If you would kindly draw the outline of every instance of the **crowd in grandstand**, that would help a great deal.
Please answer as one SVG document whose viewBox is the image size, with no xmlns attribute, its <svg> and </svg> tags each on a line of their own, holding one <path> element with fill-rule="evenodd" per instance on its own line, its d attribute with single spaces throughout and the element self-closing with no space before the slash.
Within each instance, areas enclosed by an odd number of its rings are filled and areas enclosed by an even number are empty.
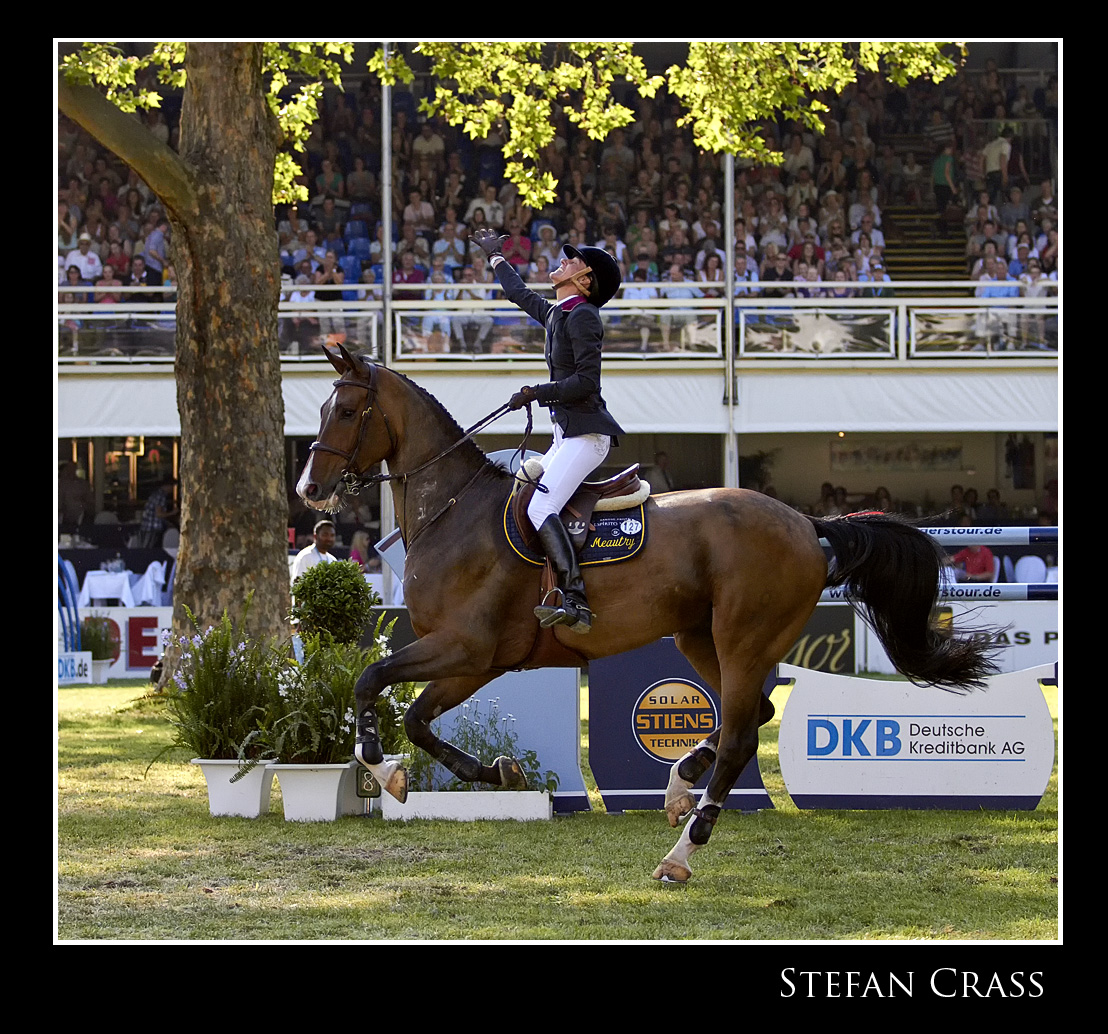
<svg viewBox="0 0 1108 1034">
<path fill-rule="evenodd" d="M 965 211 L 967 275 L 982 282 L 979 293 L 1041 294 L 1049 290 L 1058 270 L 1057 190 L 1050 180 L 1030 183 L 1012 119 L 1057 119 L 1055 81 L 1037 90 L 1003 79 L 991 63 L 982 73 L 965 72 L 943 85 L 924 80 L 898 90 L 875 73 L 833 98 L 820 135 L 797 123 L 761 127 L 785 157 L 780 167 L 738 161 L 735 184 L 736 291 L 748 292 L 752 282 L 774 282 L 774 295 L 845 297 L 886 292 L 884 211 L 889 204 L 933 205 L 941 219 L 955 204 Z M 676 103 L 665 97 L 638 101 L 636 121 L 596 143 L 560 114 L 543 162 L 560 183 L 555 201 L 536 211 L 521 203 L 516 188 L 505 179 L 501 140 L 495 133 L 477 143 L 439 119 L 422 119 L 410 95 L 398 94 L 392 132 L 392 279 L 411 298 L 416 284 L 430 297 L 466 298 L 464 284 L 495 284 L 491 271 L 468 239 L 479 228 L 492 227 L 509 237 L 504 253 L 528 282 L 544 282 L 564 243 L 605 247 L 643 296 L 719 296 L 725 288 L 722 159 L 694 148 Z M 379 95 L 367 81 L 358 92 L 330 91 L 309 142 L 303 177 L 310 201 L 277 211 L 281 261 L 290 296 L 299 300 L 338 300 L 381 291 L 384 246 L 381 229 Z M 59 130 L 58 267 L 64 300 L 117 301 L 112 287 L 173 281 L 172 246 L 164 211 L 143 181 L 61 116 Z M 986 119 L 994 131 L 985 145 L 960 148 L 967 124 Z M 895 139 L 906 133 L 925 141 L 931 154 L 898 153 Z M 155 111 L 148 122 L 168 143 L 175 143 L 176 127 Z"/>
</svg>

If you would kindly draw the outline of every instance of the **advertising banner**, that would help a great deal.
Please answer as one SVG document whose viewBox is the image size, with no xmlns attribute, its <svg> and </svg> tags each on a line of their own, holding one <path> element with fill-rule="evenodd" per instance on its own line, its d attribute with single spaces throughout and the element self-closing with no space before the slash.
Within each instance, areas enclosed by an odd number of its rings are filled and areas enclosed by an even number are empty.
<svg viewBox="0 0 1108 1034">
<path fill-rule="evenodd" d="M 1053 723 L 1041 685 L 1056 680 L 1056 669 L 1051 665 L 991 677 L 987 691 L 958 694 L 898 681 L 838 676 L 780 664 L 779 675 L 793 683 L 781 721 L 778 750 L 782 775 L 790 796 L 799 808 L 867 809 L 1035 809 L 1047 785 L 1054 761 Z"/>
<path fill-rule="evenodd" d="M 115 607 L 99 608 L 79 608 L 80 619 L 94 615 L 106 617 L 115 625 L 115 636 L 120 644 L 118 653 L 108 671 L 108 678 L 139 678 L 149 676 L 152 667 L 163 651 L 163 632 L 168 633 L 172 626 L 172 607 L 145 607 L 135 608 Z"/>
<path fill-rule="evenodd" d="M 86 684 L 92 684 L 92 654 L 87 651 L 74 652 L 70 651 L 63 651 L 58 654 L 57 665 L 57 685 Z"/>
<path fill-rule="evenodd" d="M 589 763 L 608 812 L 662 809 L 671 765 L 708 736 L 719 723 L 720 702 L 716 693 L 707 686 L 677 648 L 671 636 L 640 649 L 589 662 Z M 744 769 L 731 792 L 726 807 L 750 811 L 774 807 L 764 787 L 756 757 Z M 762 690 L 768 695 L 778 682 L 772 678 Z M 709 778 L 706 774 L 696 786 L 702 791 Z"/>
</svg>

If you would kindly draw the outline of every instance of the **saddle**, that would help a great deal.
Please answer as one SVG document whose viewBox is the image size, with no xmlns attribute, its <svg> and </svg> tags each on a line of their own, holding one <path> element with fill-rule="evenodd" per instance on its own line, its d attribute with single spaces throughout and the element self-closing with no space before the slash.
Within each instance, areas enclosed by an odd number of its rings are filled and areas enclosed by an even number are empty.
<svg viewBox="0 0 1108 1034">
<path fill-rule="evenodd" d="M 584 565 L 624 559 L 637 553 L 644 541 L 645 531 L 642 508 L 651 492 L 650 484 L 639 478 L 639 465 L 635 464 L 615 477 L 599 482 L 584 482 L 559 514 Z M 540 600 L 558 585 L 549 560 L 544 561 L 543 549 L 526 511 L 543 471 L 538 458 L 526 461 L 516 477 L 517 483 L 505 508 L 505 530 L 514 549 L 529 562 L 544 566 L 540 578 Z M 503 670 L 523 670 L 546 667 L 577 667 L 587 664 L 586 656 L 559 640 L 554 626 L 543 628 L 536 625 L 536 637 L 526 657 L 513 667 Z M 637 517 L 625 522 L 634 526 L 632 535 L 616 534 L 622 544 L 622 555 L 609 555 L 589 544 L 590 532 L 594 531 L 593 514 L 613 510 L 611 521 L 620 524 L 620 512 L 640 507 Z"/>
<path fill-rule="evenodd" d="M 580 553 L 587 541 L 594 511 L 622 510 L 637 506 L 644 502 L 650 494 L 650 485 L 639 477 L 640 464 L 635 464 L 617 475 L 604 481 L 582 483 L 569 500 L 560 515 L 576 551 Z M 542 546 L 527 514 L 527 508 L 542 474 L 542 467 L 537 459 L 533 458 L 525 462 L 521 470 L 516 476 L 518 484 L 512 496 L 512 513 L 523 542 L 529 548 L 541 552 Z"/>
</svg>

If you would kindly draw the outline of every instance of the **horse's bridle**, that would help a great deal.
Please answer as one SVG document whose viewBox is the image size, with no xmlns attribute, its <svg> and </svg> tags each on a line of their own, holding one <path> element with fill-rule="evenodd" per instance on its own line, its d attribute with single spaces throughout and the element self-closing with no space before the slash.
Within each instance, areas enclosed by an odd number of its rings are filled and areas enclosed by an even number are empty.
<svg viewBox="0 0 1108 1034">
<path fill-rule="evenodd" d="M 343 485 L 345 493 L 355 497 L 365 487 L 392 481 L 406 482 L 409 478 L 435 463 L 470 439 L 479 431 L 509 410 L 510 404 L 504 404 L 464 432 L 462 437 L 435 456 L 409 471 L 401 473 L 382 473 L 366 476 L 352 465 L 362 447 L 377 400 L 377 387 L 378 365 L 369 363 L 369 384 L 344 376 L 333 382 L 334 389 L 344 386 L 359 387 L 367 392 L 366 405 L 362 413 L 354 446 L 348 453 L 316 440 L 309 446 L 309 452 L 327 452 L 340 456 L 346 464 L 338 479 Z M 390 441 L 391 451 L 395 451 L 397 443 L 386 413 L 382 407 L 380 411 Z M 527 409 L 527 437 L 531 430 L 531 411 L 529 403 Z"/>
<path fill-rule="evenodd" d="M 343 485 L 345 493 L 355 497 L 365 487 L 403 477 L 408 475 L 379 474 L 367 476 L 357 469 L 353 464 L 364 443 L 377 398 L 377 364 L 369 364 L 369 383 L 354 379 L 348 379 L 345 375 L 332 383 L 335 389 L 345 386 L 356 387 L 367 391 L 367 402 L 362 412 L 354 447 L 347 453 L 317 440 L 310 445 L 309 452 L 327 452 L 340 456 L 346 464 L 338 479 Z M 386 414 L 380 410 L 391 445 L 395 449 L 396 441 Z"/>
</svg>

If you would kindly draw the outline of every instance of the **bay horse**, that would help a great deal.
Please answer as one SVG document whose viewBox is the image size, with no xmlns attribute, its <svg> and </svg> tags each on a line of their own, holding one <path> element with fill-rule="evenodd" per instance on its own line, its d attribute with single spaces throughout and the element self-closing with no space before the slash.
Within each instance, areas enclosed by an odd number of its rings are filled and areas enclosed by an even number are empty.
<svg viewBox="0 0 1108 1034">
<path fill-rule="evenodd" d="M 766 679 L 798 639 L 826 585 L 844 586 L 845 594 L 876 631 L 897 669 L 915 682 L 956 690 L 977 686 L 995 669 L 981 637 L 931 626 L 945 555 L 931 537 L 898 517 L 876 512 L 822 520 L 802 515 L 777 500 L 750 490 L 719 488 L 652 495 L 644 505 L 648 531 L 645 548 L 624 562 L 585 567 L 588 597 L 596 615 L 589 635 L 553 629 L 567 659 L 552 662 L 575 666 L 670 637 L 721 701 L 721 725 L 671 768 L 665 806 L 671 827 L 689 816 L 676 844 L 652 873 L 656 879 L 683 883 L 691 877 L 690 855 L 707 842 L 734 782 L 758 748 L 758 730 L 775 712 L 761 690 Z M 506 671 L 545 665 L 532 652 L 539 629 L 533 610 L 540 597 L 540 569 L 517 557 L 505 537 L 501 519 L 515 480 L 503 465 L 490 461 L 436 399 L 410 379 L 340 347 L 324 350 L 339 376 L 321 410 L 321 426 L 296 489 L 308 506 L 331 513 L 342 508 L 346 496 L 369 484 L 390 482 L 405 550 L 404 595 L 417 641 L 368 666 L 356 683 L 357 759 L 401 802 L 407 797 L 407 774 L 399 762 L 383 760 L 373 702 L 390 685 L 410 681 L 428 683 L 404 715 L 407 737 L 461 779 L 511 787 L 522 779 L 517 762 L 505 757 L 487 765 L 434 735 L 430 723 Z M 691 789 L 711 767 L 713 772 L 698 805 Z M 366 473 L 384 460 L 389 473 Z M 830 565 L 819 537 L 831 544 Z"/>
</svg>

